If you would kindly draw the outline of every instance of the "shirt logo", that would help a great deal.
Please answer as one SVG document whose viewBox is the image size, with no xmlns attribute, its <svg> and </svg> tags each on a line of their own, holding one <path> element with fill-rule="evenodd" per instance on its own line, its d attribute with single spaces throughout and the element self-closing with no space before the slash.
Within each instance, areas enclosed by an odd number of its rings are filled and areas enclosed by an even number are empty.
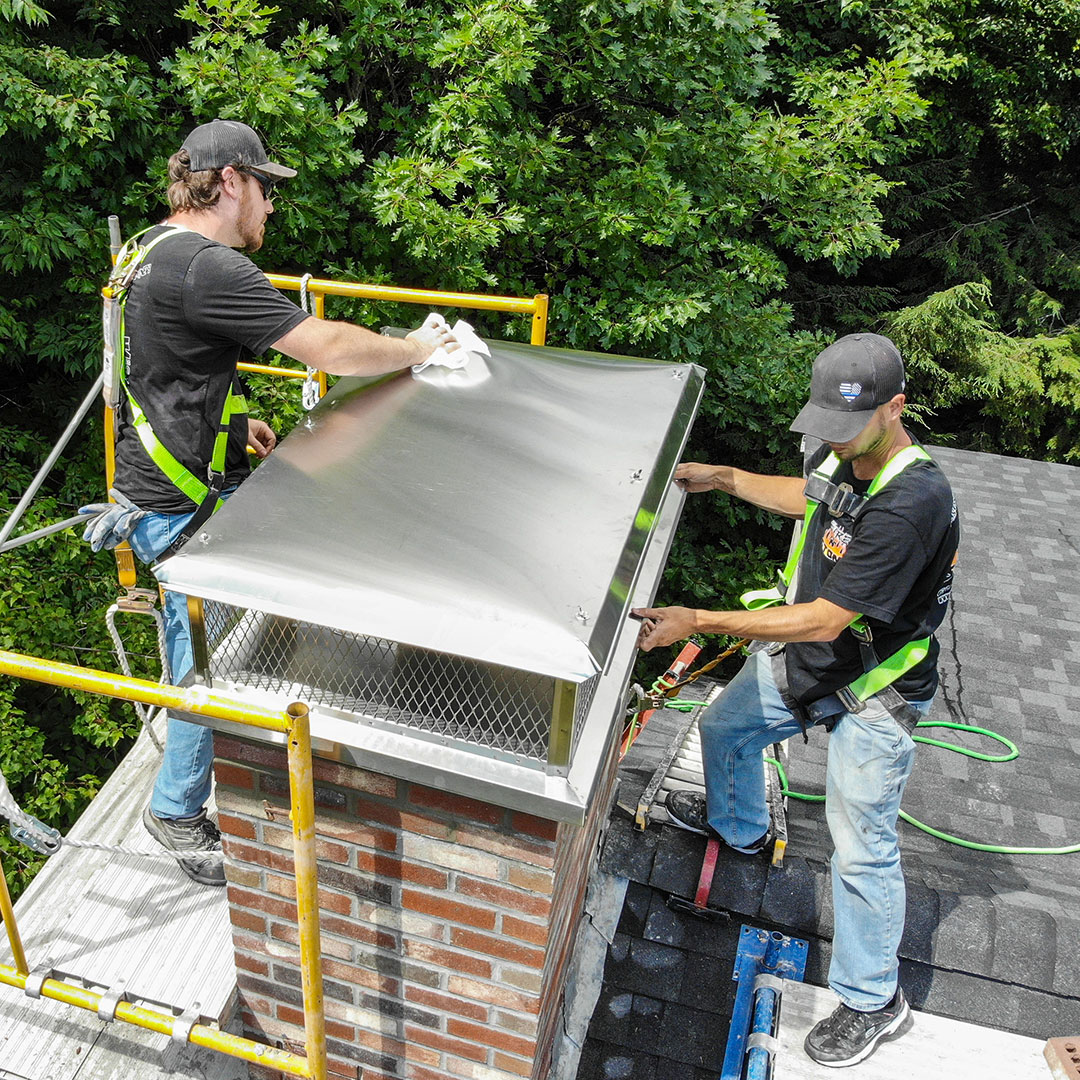
<svg viewBox="0 0 1080 1080">
<path fill-rule="evenodd" d="M 851 533 L 844 528 L 838 520 L 833 519 L 822 537 L 822 550 L 824 558 L 829 562 L 838 562 L 845 554 L 852 537 Z"/>
<path fill-rule="evenodd" d="M 862 385 L 858 382 L 842 382 L 839 388 L 841 396 L 846 400 L 851 401 L 858 397 L 862 391 Z"/>
</svg>

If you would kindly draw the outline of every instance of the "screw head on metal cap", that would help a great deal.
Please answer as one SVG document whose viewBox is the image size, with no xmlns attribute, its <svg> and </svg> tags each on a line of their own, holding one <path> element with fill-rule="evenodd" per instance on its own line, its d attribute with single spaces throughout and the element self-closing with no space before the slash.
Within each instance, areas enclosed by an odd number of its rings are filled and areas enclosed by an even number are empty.
<svg viewBox="0 0 1080 1080">
<path fill-rule="evenodd" d="M 845 335 L 820 353 L 813 363 L 810 399 L 790 426 L 790 430 L 810 435 L 831 443 L 843 443 L 855 438 L 870 420 L 870 413 L 905 390 L 905 376 L 902 358 L 894 343 L 884 336 L 869 333 Z"/>
<path fill-rule="evenodd" d="M 240 121 L 217 119 L 209 123 L 198 126 L 187 136 L 182 147 L 189 155 L 189 169 L 194 172 L 240 165 L 256 169 L 276 180 L 294 178 L 297 174 L 296 170 L 268 160 L 265 149 L 259 137 L 253 129 Z"/>
</svg>

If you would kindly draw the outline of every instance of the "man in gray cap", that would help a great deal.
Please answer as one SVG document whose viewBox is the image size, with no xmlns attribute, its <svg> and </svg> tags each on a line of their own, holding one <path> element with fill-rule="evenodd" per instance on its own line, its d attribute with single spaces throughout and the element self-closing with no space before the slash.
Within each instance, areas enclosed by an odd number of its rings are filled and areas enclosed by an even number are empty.
<svg viewBox="0 0 1080 1080">
<path fill-rule="evenodd" d="M 899 804 L 914 761 L 913 727 L 928 711 L 937 687 L 935 632 L 946 612 L 959 536 L 956 506 L 946 477 L 900 422 L 905 402 L 904 364 L 892 341 L 873 333 L 843 336 L 819 355 L 813 365 L 810 400 L 790 427 L 822 442 L 808 460 L 808 477 L 764 476 L 725 466 L 684 463 L 676 470 L 675 481 L 689 492 L 719 490 L 804 523 L 777 590 L 744 595 L 748 611 L 708 611 L 674 607 L 641 609 L 640 646 L 646 650 L 680 641 L 693 633 L 718 633 L 764 642 L 700 720 L 706 793 L 674 792 L 666 804 L 674 824 L 718 839 L 734 851 L 752 856 L 765 848 L 770 839 L 761 750 L 819 723 L 829 730 L 826 815 L 835 849 L 831 861 L 835 935 L 828 980 L 842 1003 L 807 1035 L 805 1050 L 812 1059 L 827 1066 L 851 1065 L 869 1056 L 881 1038 L 899 1030 L 909 1011 L 899 984 L 897 952 L 904 926 L 905 892 L 897 835 Z"/>
<path fill-rule="evenodd" d="M 139 559 L 149 565 L 171 555 L 248 474 L 247 445 L 263 458 L 275 447 L 276 435 L 265 422 L 248 416 L 236 369 L 241 358 L 274 349 L 307 365 L 337 375 L 380 375 L 424 362 L 440 344 L 455 347 L 449 331 L 423 329 L 396 340 L 346 322 L 315 319 L 284 297 L 243 253 L 260 249 L 276 185 L 296 176 L 296 170 L 270 160 L 255 130 L 237 121 L 218 120 L 196 127 L 168 163 L 170 216 L 142 234 L 126 296 L 116 362 L 124 373 L 117 426 L 114 505 L 90 523 L 85 534 L 96 550 L 128 540 Z M 208 729 L 170 717 L 164 758 L 144 821 L 151 834 L 172 851 L 191 854 L 180 863 L 192 879 L 211 886 L 225 884 L 219 832 L 204 811 L 211 787 L 212 740 Z M 187 611 L 171 592 L 164 605 L 166 650 L 174 683 L 180 681 L 193 664 Z"/>
</svg>

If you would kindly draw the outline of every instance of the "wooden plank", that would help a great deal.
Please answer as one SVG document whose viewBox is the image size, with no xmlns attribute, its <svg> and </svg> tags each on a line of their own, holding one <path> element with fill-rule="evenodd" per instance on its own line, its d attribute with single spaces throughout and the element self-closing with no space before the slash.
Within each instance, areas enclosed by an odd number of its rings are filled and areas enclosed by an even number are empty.
<svg viewBox="0 0 1080 1080">
<path fill-rule="evenodd" d="M 977 1077 L 981 1080 L 1047 1080 L 1047 1067 L 1043 1054 L 1043 1040 L 1029 1038 L 913 1010 L 911 1020 L 897 1036 L 879 1043 L 872 1055 L 856 1066 L 858 1080 L 938 1080 L 942 1077 Z M 819 1065 L 806 1056 L 802 1043 L 811 1027 L 834 1010 L 839 1002 L 831 990 L 802 983 L 787 983 L 783 995 L 773 1080 L 836 1080 L 837 1069 Z"/>
</svg>

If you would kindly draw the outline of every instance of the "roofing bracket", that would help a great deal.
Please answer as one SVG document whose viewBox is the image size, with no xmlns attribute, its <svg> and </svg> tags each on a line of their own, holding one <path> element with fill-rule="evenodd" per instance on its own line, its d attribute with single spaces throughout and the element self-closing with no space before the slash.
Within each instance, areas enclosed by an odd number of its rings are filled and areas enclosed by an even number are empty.
<svg viewBox="0 0 1080 1080">
<path fill-rule="evenodd" d="M 170 1037 L 172 1041 L 181 1044 L 188 1043 L 192 1028 L 201 1020 L 200 1003 L 196 1001 L 179 1015 L 174 1022 Z"/>
<path fill-rule="evenodd" d="M 117 1009 L 126 989 L 126 979 L 121 979 L 100 996 L 97 1009 L 97 1014 L 100 1019 L 106 1022 L 111 1022 L 115 1021 Z"/>
<path fill-rule="evenodd" d="M 732 979 L 739 983 L 734 1004 L 720 1080 L 765 1080 L 776 1045 L 775 1036 L 778 1025 L 779 1004 L 785 980 L 802 981 L 807 957 L 807 941 L 743 924 Z"/>
<path fill-rule="evenodd" d="M 52 964 L 52 959 L 48 958 L 42 964 L 35 968 L 27 975 L 24 987 L 25 996 L 38 1000 L 42 995 L 43 984 L 48 979 L 54 978 L 56 973 Z"/>
</svg>

